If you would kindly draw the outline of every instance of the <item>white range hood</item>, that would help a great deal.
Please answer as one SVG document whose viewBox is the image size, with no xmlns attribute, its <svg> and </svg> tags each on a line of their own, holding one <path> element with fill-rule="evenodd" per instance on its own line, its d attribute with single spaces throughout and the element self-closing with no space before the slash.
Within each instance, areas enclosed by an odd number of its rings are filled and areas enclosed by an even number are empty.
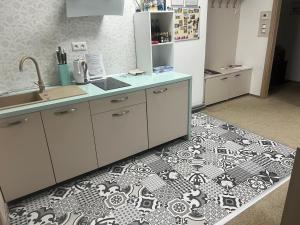
<svg viewBox="0 0 300 225">
<path fill-rule="evenodd" d="M 74 17 L 93 16 L 114 15 L 123 15 L 124 7 L 124 0 L 66 0 L 67 17 Z"/>
</svg>

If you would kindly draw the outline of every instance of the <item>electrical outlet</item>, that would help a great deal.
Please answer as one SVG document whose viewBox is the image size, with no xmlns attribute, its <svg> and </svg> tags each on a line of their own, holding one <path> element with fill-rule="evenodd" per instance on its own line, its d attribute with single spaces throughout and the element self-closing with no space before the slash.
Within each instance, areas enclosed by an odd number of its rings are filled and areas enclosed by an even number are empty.
<svg viewBox="0 0 300 225">
<path fill-rule="evenodd" d="M 87 51 L 87 43 L 85 42 L 72 42 L 72 51 Z"/>
</svg>

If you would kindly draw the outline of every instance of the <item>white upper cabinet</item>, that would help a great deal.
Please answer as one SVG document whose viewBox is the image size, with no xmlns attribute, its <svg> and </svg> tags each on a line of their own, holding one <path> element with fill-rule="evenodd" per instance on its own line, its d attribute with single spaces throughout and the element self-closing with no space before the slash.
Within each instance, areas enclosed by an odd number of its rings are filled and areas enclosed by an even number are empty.
<svg viewBox="0 0 300 225">
<path fill-rule="evenodd" d="M 74 17 L 93 16 L 114 15 L 123 15 L 124 7 L 124 0 L 67 0 L 66 3 L 67 13 L 67 17 Z"/>
</svg>

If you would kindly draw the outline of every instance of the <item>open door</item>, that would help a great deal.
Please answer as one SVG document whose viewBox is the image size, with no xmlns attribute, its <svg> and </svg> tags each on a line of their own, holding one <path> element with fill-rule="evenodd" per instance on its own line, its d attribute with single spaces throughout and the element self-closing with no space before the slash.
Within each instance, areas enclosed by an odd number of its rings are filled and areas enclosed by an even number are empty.
<svg viewBox="0 0 300 225">
<path fill-rule="evenodd" d="M 293 172 L 292 173 L 288 192 L 284 210 L 282 219 L 281 224 L 282 225 L 294 225 L 299 224 L 300 218 L 299 210 L 300 194 L 299 192 L 300 188 L 300 149 L 298 148 L 294 164 Z"/>
<path fill-rule="evenodd" d="M 0 190 L 0 225 L 8 225 L 8 213 L 7 206 L 4 200 L 1 189 Z"/>
<path fill-rule="evenodd" d="M 274 57 L 276 43 L 277 37 L 280 18 L 281 8 L 282 4 L 282 0 L 273 0 L 272 16 L 270 30 L 267 49 L 265 64 L 263 77 L 261 91 L 261 95 L 259 96 L 264 97 L 264 98 L 268 96 L 270 84 L 272 70 Z"/>
</svg>

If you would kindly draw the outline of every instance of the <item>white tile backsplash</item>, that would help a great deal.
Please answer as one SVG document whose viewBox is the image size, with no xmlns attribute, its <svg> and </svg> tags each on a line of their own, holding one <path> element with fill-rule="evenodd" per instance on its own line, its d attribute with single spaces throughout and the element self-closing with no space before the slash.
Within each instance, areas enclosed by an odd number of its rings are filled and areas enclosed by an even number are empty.
<svg viewBox="0 0 300 225">
<path fill-rule="evenodd" d="M 18 64 L 22 56 L 34 56 L 38 61 L 45 83 L 50 85 L 57 84 L 58 80 L 56 70 L 56 61 L 55 50 L 59 44 L 68 51 L 68 63 L 72 63 L 73 58 L 77 56 L 78 52 L 71 53 L 71 41 L 86 41 L 88 45 L 88 52 L 93 53 L 102 53 L 104 57 L 104 62 L 107 73 L 112 74 L 125 72 L 136 67 L 136 62 L 134 38 L 133 15 L 135 11 L 134 0 L 125 0 L 124 16 L 85 17 L 77 18 L 66 18 L 66 8 L 64 0 L 0 0 L 0 79 L 0 92 L 15 89 L 31 87 L 33 83 L 37 78 L 34 66 L 26 63 L 24 67 L 25 72 L 21 73 L 18 70 Z"/>
</svg>

